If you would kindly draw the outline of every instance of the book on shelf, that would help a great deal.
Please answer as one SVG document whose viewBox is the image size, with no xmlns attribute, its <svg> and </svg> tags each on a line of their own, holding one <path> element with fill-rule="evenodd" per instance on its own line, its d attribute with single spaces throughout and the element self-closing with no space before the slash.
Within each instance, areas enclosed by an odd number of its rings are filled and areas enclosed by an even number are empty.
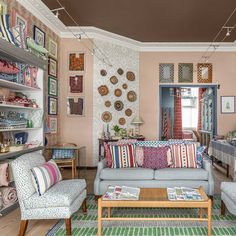
<svg viewBox="0 0 236 236">
<path fill-rule="evenodd" d="M 140 188 L 131 187 L 125 186 L 109 186 L 107 190 L 107 191 L 103 197 L 104 200 L 139 200 Z"/>
<path fill-rule="evenodd" d="M 201 195 L 197 189 L 190 188 L 184 187 L 175 187 L 173 188 L 167 188 L 168 199 L 170 200 L 177 201 L 186 200 L 199 201 L 203 200 L 201 196 Z"/>
</svg>

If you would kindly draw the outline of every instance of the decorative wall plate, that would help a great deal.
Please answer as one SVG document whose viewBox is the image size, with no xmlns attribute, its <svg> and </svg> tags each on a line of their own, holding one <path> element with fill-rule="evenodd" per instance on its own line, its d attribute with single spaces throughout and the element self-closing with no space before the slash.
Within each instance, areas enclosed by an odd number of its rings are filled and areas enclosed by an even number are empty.
<svg viewBox="0 0 236 236">
<path fill-rule="evenodd" d="M 110 79 L 110 82 L 114 85 L 118 83 L 118 80 L 116 76 L 112 76 Z"/>
<path fill-rule="evenodd" d="M 100 71 L 100 73 L 102 76 L 106 76 L 107 75 L 107 71 L 103 69 Z"/>
<path fill-rule="evenodd" d="M 193 82 L 193 63 L 179 63 L 178 67 L 179 81 L 180 82 Z"/>
<path fill-rule="evenodd" d="M 109 101 L 105 101 L 105 103 L 104 103 L 106 107 L 110 107 L 111 106 L 111 102 Z"/>
<path fill-rule="evenodd" d="M 128 87 L 128 86 L 125 82 L 122 86 L 123 89 L 127 89 Z"/>
<path fill-rule="evenodd" d="M 159 66 L 159 82 L 162 83 L 173 83 L 174 81 L 174 63 L 160 63 Z"/>
<path fill-rule="evenodd" d="M 119 100 L 114 103 L 114 107 L 117 111 L 121 111 L 123 109 L 124 105 L 122 101 Z"/>
<path fill-rule="evenodd" d="M 126 122 L 125 118 L 120 118 L 118 122 L 119 122 L 120 125 L 124 125 Z"/>
<path fill-rule="evenodd" d="M 121 89 L 115 89 L 114 93 L 115 95 L 115 96 L 119 97 L 123 94 L 122 93 Z"/>
<path fill-rule="evenodd" d="M 111 121 L 112 119 L 112 114 L 110 112 L 106 111 L 104 112 L 103 112 L 101 117 L 103 121 L 107 123 Z"/>
<path fill-rule="evenodd" d="M 104 96 L 108 94 L 109 92 L 109 90 L 107 86 L 106 85 L 102 85 L 98 88 L 98 92 L 99 92 L 101 96 Z"/>
<path fill-rule="evenodd" d="M 136 101 L 137 97 L 136 93 L 134 91 L 130 91 L 127 93 L 127 97 L 128 101 L 132 102 Z"/>
<path fill-rule="evenodd" d="M 134 81 L 135 79 L 135 74 L 133 72 L 129 71 L 126 73 L 126 78 L 130 81 Z"/>
<path fill-rule="evenodd" d="M 121 75 L 124 73 L 123 69 L 119 68 L 117 71 L 118 74 Z"/>
<path fill-rule="evenodd" d="M 125 112 L 126 116 L 130 117 L 132 114 L 132 110 L 128 108 L 128 109 L 125 110 Z"/>
</svg>

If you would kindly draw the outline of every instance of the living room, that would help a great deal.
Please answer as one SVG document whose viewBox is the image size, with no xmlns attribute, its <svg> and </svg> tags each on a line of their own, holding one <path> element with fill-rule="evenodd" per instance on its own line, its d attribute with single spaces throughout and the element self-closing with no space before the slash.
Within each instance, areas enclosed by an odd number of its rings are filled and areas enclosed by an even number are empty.
<svg viewBox="0 0 236 236">
<path fill-rule="evenodd" d="M 195 1 L 151 1 L 147 3 L 128 1 L 116 3 L 104 0 L 97 2 L 54 0 L 1 0 L 0 73 L 1 142 L 0 151 L 0 235 L 195 235 L 236 235 L 236 194 L 234 190 L 236 177 L 235 159 L 236 155 L 235 93 L 236 79 L 236 4 L 234 0 L 216 2 L 212 0 L 202 3 Z M 138 200 L 105 200 L 110 187 L 129 187 L 140 190 Z M 195 190 L 200 196 L 200 200 L 169 200 L 172 189 L 180 191 L 181 187 Z"/>
</svg>

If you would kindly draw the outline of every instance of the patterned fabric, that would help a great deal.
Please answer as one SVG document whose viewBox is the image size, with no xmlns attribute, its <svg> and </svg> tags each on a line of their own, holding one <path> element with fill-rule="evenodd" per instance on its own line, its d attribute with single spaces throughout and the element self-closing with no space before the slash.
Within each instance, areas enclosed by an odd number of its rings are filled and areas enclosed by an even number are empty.
<svg viewBox="0 0 236 236">
<path fill-rule="evenodd" d="M 52 158 L 55 159 L 69 159 L 74 157 L 74 150 L 72 149 L 53 149 L 53 151 Z"/>
<path fill-rule="evenodd" d="M 134 152 L 135 146 L 134 144 L 130 144 L 128 145 L 109 145 L 110 153 L 111 151 L 112 161 L 112 168 L 125 168 L 136 167 Z"/>
<path fill-rule="evenodd" d="M 173 135 L 175 139 L 182 139 L 182 101 L 180 96 L 174 96 L 174 120 L 173 131 Z M 176 91 L 180 89 L 179 88 L 174 88 L 175 95 L 178 92 Z"/>
<path fill-rule="evenodd" d="M 173 161 L 173 165 L 170 167 L 177 168 L 185 168 L 183 167 L 190 168 L 197 168 L 196 157 L 197 144 L 195 143 L 191 143 L 193 144 L 172 145 L 170 145 L 171 153 Z"/>
<path fill-rule="evenodd" d="M 186 141 L 182 139 L 170 139 L 167 141 L 158 141 L 160 140 L 152 141 L 139 141 L 135 143 L 138 146 L 153 147 L 168 146 L 174 144 L 193 143 L 190 141 Z"/>
<path fill-rule="evenodd" d="M 144 154 L 143 147 L 140 146 L 136 146 L 135 151 L 135 159 L 138 166 L 142 167 L 144 159 Z"/>
<path fill-rule="evenodd" d="M 62 180 L 62 177 L 59 169 L 57 165 L 54 160 L 50 160 L 42 165 L 31 169 L 33 182 L 37 192 L 38 192 L 39 196 L 40 196 L 46 192 L 50 187 L 54 185 L 58 182 Z"/>
<path fill-rule="evenodd" d="M 9 15 L 7 14 L 3 15 L 0 15 L 0 37 L 15 45 L 14 38 L 12 33 L 9 29 Z"/>
<path fill-rule="evenodd" d="M 207 146 L 199 146 L 201 147 L 197 147 L 196 161 L 197 165 L 198 168 L 202 168 L 203 166 L 203 164 L 204 154 L 207 148 Z"/>
<path fill-rule="evenodd" d="M 110 168 L 112 167 L 112 158 L 109 146 L 109 144 L 104 142 L 104 146 L 105 158 L 107 163 L 107 167 Z"/>
<path fill-rule="evenodd" d="M 8 163 L 3 163 L 5 164 L 0 164 L 0 186 L 8 186 L 9 183 L 8 178 Z"/>
<path fill-rule="evenodd" d="M 166 168 L 168 167 L 167 158 L 167 152 L 169 148 L 167 147 L 143 147 L 144 157 L 143 166 L 144 168 L 159 169 Z"/>
</svg>

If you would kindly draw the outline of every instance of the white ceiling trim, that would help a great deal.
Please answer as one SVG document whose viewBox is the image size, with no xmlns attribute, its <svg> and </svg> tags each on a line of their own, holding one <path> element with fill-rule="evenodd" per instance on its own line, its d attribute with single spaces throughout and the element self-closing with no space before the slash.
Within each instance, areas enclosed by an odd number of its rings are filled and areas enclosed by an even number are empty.
<svg viewBox="0 0 236 236">
<path fill-rule="evenodd" d="M 132 49 L 137 51 L 146 52 L 201 52 L 206 51 L 210 44 L 206 42 L 198 43 L 200 42 L 192 42 L 170 43 L 160 42 L 162 43 L 154 42 L 142 42 L 107 31 L 94 27 L 66 27 L 51 11 L 41 0 L 16 0 L 20 3 L 28 10 L 58 35 L 63 38 L 74 38 L 74 34 L 81 34 L 82 38 L 86 38 L 83 32 L 85 32 L 88 37 L 95 39 L 99 39 Z M 219 43 L 220 45 L 216 52 L 236 52 L 236 41 L 233 43 Z M 213 47 L 209 50 L 209 51 L 213 50 Z"/>
</svg>

